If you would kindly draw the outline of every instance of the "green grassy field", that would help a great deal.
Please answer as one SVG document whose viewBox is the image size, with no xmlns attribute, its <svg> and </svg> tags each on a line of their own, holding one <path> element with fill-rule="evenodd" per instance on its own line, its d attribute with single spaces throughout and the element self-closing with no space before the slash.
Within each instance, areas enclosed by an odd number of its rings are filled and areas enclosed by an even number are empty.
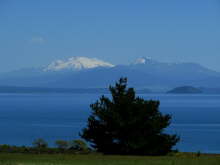
<svg viewBox="0 0 220 165">
<path fill-rule="evenodd" d="M 46 155 L 41 155 L 21 154 L 0 154 L 0 165 L 219 165 L 220 163 L 220 156 L 208 155 L 203 155 L 199 157 L 198 157 L 191 155 L 168 156 L 160 157 L 154 157 L 142 156 L 144 157 L 136 156 L 113 156 L 91 155 L 66 155 L 62 154 Z"/>
</svg>

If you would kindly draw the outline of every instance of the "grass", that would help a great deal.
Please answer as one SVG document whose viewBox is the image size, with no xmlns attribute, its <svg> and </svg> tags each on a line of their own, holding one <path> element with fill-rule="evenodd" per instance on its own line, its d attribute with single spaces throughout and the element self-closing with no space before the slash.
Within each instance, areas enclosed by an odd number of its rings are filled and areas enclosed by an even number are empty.
<svg viewBox="0 0 220 165">
<path fill-rule="evenodd" d="M 218 155 L 201 155 L 200 157 L 196 157 L 196 155 L 190 154 L 181 154 L 173 156 L 154 157 L 144 156 L 105 156 L 96 154 L 92 155 L 78 155 L 56 154 L 50 155 L 42 154 L 44 155 L 22 154 L 0 154 L 0 165 L 219 165 L 220 163 L 220 156 Z"/>
</svg>

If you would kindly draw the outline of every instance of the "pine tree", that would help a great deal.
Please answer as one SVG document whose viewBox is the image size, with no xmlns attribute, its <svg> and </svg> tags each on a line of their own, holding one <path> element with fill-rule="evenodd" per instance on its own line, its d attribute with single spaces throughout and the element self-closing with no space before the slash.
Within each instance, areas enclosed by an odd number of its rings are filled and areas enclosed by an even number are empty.
<svg viewBox="0 0 220 165">
<path fill-rule="evenodd" d="M 162 114 L 159 110 L 159 106 L 160 102 L 152 100 L 144 100 L 143 98 L 137 97 L 133 88 L 127 88 L 127 78 L 121 78 L 114 87 L 110 86 L 109 88 L 112 98 L 110 99 L 107 97 L 103 96 L 93 104 L 90 105 L 92 112 L 88 119 L 88 123 L 87 128 L 84 128 L 81 134 L 80 133 L 81 137 L 88 141 L 98 152 L 102 152 L 106 154 L 121 154 L 144 155 L 162 155 L 166 154 L 171 151 L 173 146 L 179 141 L 179 137 L 176 135 L 171 135 L 164 133 L 164 129 L 170 125 L 171 116 L 167 114 Z"/>
</svg>

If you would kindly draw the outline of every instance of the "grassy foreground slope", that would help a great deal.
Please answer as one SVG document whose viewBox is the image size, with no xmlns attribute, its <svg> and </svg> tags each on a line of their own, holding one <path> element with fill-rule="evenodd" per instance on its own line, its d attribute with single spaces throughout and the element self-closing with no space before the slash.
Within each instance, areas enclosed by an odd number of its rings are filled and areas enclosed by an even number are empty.
<svg viewBox="0 0 220 165">
<path fill-rule="evenodd" d="M 21 154 L 0 154 L 0 165 L 219 165 L 220 163 L 220 156 L 203 155 L 199 157 L 194 156 L 190 155 L 177 156 L 151 157 L 126 156 L 113 156 L 91 155 L 66 155 L 62 154 L 52 155 L 41 155 Z"/>
</svg>

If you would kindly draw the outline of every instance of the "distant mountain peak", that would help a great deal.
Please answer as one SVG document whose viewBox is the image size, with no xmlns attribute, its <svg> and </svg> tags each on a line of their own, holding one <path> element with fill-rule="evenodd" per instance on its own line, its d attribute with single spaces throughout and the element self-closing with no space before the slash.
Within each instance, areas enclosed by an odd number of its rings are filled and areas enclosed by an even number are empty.
<svg viewBox="0 0 220 165">
<path fill-rule="evenodd" d="M 156 63 L 158 62 L 154 60 L 150 57 L 140 57 L 142 58 L 137 58 L 135 62 L 133 64 L 137 65 L 138 64 L 145 64 L 152 63 L 150 64 Z"/>
<path fill-rule="evenodd" d="M 100 60 L 96 58 L 80 57 L 72 57 L 64 61 L 62 60 L 57 60 L 48 65 L 44 70 L 45 71 L 57 71 L 69 69 L 71 70 L 75 70 L 90 69 L 98 67 L 114 67 L 114 65 L 110 63 Z"/>
</svg>

